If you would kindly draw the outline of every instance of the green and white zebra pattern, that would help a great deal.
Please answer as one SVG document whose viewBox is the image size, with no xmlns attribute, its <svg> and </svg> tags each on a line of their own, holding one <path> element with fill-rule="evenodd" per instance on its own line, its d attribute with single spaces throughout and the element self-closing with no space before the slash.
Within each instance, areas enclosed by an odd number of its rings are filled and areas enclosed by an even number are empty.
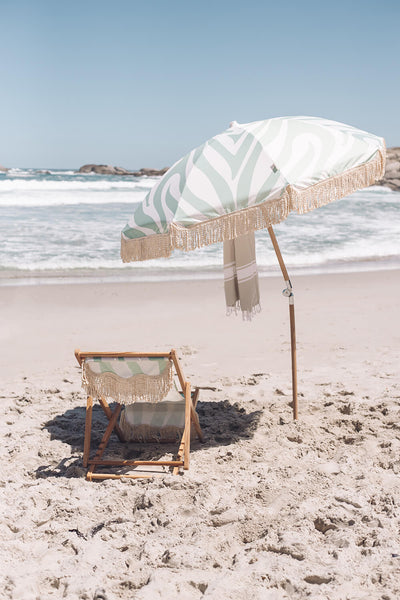
<svg viewBox="0 0 400 600">
<path fill-rule="evenodd" d="M 135 260 L 168 255 L 174 247 L 188 249 L 226 239 L 281 221 L 293 210 L 304 212 L 372 183 L 383 175 L 385 150 L 384 139 L 341 123 L 323 119 L 305 116 L 277 118 L 245 124 L 232 123 L 229 129 L 207 141 L 174 164 L 136 209 L 132 219 L 122 232 L 122 260 Z M 153 246 L 150 253 L 136 253 L 134 242 L 156 234 L 164 236 L 158 248 Z M 214 220 L 218 222 L 212 235 L 196 235 L 196 228 Z M 241 225 L 236 218 L 232 231 L 226 227 L 230 217 L 239 214 L 241 219 Z M 307 196 L 308 189 L 312 194 L 312 202 Z M 330 188 L 322 185 L 330 181 Z M 362 169 L 370 164 L 372 169 Z"/>
</svg>

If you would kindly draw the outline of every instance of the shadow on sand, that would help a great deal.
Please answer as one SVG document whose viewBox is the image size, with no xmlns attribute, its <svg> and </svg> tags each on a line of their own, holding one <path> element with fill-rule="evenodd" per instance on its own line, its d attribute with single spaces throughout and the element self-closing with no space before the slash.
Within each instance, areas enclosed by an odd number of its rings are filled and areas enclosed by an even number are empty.
<svg viewBox="0 0 400 600">
<path fill-rule="evenodd" d="M 195 435 L 192 435 L 191 446 L 191 453 L 210 447 L 231 445 L 243 439 L 248 439 L 252 437 L 260 419 L 261 411 L 247 412 L 236 404 L 232 404 L 225 400 L 216 402 L 199 402 L 196 408 L 204 436 L 204 442 L 200 443 Z M 36 471 L 37 478 L 58 477 L 82 477 L 86 472 L 82 465 L 85 419 L 85 407 L 77 407 L 71 409 L 47 422 L 44 426 L 50 433 L 50 440 L 58 440 L 71 446 L 72 455 L 62 460 L 56 467 L 40 466 Z M 104 458 L 111 454 L 114 458 L 132 460 L 158 460 L 168 454 L 174 455 L 177 450 L 177 444 L 133 443 L 121 443 L 114 433 L 105 451 Z M 92 451 L 99 445 L 107 424 L 106 418 L 100 406 L 96 403 L 93 408 L 91 445 Z M 114 410 L 115 405 L 110 404 L 110 408 Z"/>
</svg>

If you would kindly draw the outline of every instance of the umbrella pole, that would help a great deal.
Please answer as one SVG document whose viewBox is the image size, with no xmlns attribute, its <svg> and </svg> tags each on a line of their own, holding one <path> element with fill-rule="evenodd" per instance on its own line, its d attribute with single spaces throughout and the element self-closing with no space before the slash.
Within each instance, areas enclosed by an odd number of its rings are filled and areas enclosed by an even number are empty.
<svg viewBox="0 0 400 600">
<path fill-rule="evenodd" d="M 298 418 L 298 408 L 297 385 L 297 364 L 296 343 L 295 322 L 294 299 L 294 295 L 292 285 L 284 262 L 280 250 L 275 234 L 271 226 L 267 228 L 277 257 L 282 274 L 287 285 L 287 288 L 283 291 L 283 295 L 288 297 L 289 301 L 290 330 L 291 338 L 291 355 L 292 377 L 293 416 L 295 420 Z"/>
</svg>

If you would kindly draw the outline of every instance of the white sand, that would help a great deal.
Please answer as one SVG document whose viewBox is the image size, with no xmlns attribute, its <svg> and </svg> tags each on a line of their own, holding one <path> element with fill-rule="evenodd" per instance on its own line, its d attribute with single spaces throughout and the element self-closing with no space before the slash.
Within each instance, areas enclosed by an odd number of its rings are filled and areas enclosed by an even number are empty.
<svg viewBox="0 0 400 600">
<path fill-rule="evenodd" d="M 0 375 L 2 383 L 1 538 L 0 598 L 32 600 L 52 598 L 85 599 L 232 599 L 395 600 L 400 597 L 400 385 L 398 373 L 400 337 L 399 312 L 400 272 L 383 272 L 294 278 L 298 337 L 300 420 L 292 422 L 290 405 L 290 365 L 287 302 L 280 294 L 282 284 L 279 278 L 261 280 L 263 312 L 250 324 L 224 314 L 222 282 L 5 287 L 0 289 L 1 329 Z M 176 347 L 192 384 L 217 388 L 202 391 L 199 413 L 206 440 L 204 446 L 194 441 L 190 470 L 180 477 L 169 475 L 149 481 L 85 482 L 82 464 L 85 395 L 80 389 L 80 374 L 72 352 L 76 346 L 88 350 L 165 350 Z M 99 440 L 104 423 L 96 406 L 94 424 L 94 442 Z"/>
</svg>

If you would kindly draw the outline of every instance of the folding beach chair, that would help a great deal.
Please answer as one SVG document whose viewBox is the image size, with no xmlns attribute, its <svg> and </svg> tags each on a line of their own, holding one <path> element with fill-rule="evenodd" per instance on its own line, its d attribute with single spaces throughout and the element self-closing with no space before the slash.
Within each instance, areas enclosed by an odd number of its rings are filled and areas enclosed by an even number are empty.
<svg viewBox="0 0 400 600">
<path fill-rule="evenodd" d="M 87 480 L 150 477 L 160 472 L 144 472 L 137 469 L 146 467 L 150 469 L 161 467 L 177 475 L 182 467 L 186 471 L 189 467 L 190 443 L 192 426 L 201 442 L 203 437 L 196 410 L 199 393 L 198 387 L 192 393 L 190 383 L 185 379 L 175 350 L 166 353 L 108 352 L 83 352 L 78 349 L 74 353 L 82 369 L 82 385 L 87 393 L 87 401 L 83 459 L 84 468 L 88 468 Z M 140 442 L 175 442 L 179 444 L 175 460 L 134 460 L 102 459 L 113 431 L 121 442 L 131 441 Z M 95 454 L 90 458 L 91 435 L 93 402 L 97 398 L 108 420 L 108 425 Z M 100 467 L 133 468 L 134 473 L 94 472 Z M 180 393 L 174 384 L 173 371 L 174 369 L 182 390 Z M 116 404 L 113 412 L 105 398 L 112 398 Z"/>
</svg>

